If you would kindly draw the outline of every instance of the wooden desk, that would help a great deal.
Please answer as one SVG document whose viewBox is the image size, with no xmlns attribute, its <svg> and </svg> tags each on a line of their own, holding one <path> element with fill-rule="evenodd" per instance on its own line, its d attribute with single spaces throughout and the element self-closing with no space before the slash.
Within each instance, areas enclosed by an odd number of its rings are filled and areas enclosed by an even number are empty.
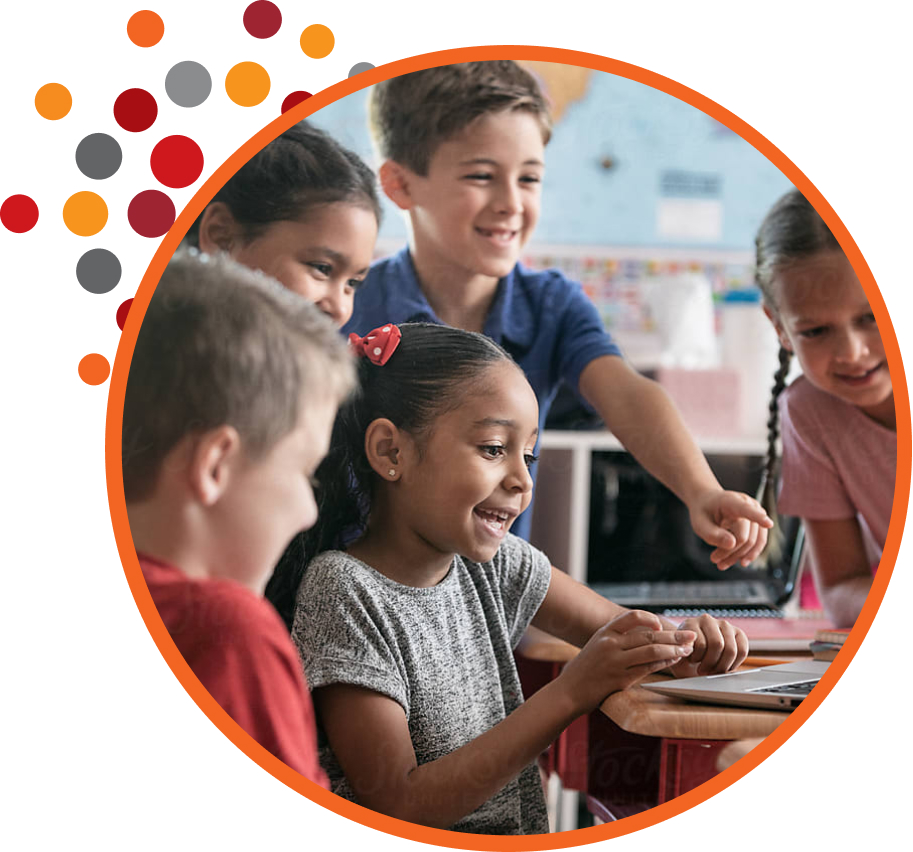
<svg viewBox="0 0 913 852">
<path fill-rule="evenodd" d="M 636 687 L 611 695 L 588 721 L 587 778 L 586 790 L 591 811 L 605 821 L 621 818 L 650 808 L 674 798 L 704 783 L 720 771 L 721 752 L 735 741 L 764 738 L 775 730 L 788 716 L 788 712 L 733 708 L 688 703 Z M 655 675 L 647 680 L 660 680 L 667 676 Z"/>
<path fill-rule="evenodd" d="M 788 715 L 788 712 L 706 705 L 686 702 L 635 686 L 608 697 L 599 708 L 603 714 L 626 732 L 643 736 L 676 739 L 725 740 L 765 737 L 774 731 Z M 655 682 L 669 679 L 667 675 L 655 675 L 647 678 L 645 682 Z"/>
<path fill-rule="evenodd" d="M 686 703 L 636 686 L 610 696 L 596 712 L 575 721 L 549 750 L 548 768 L 558 773 L 565 788 L 587 793 L 590 809 L 605 822 L 652 808 L 695 787 L 717 774 L 726 756 L 720 753 L 734 741 L 758 740 L 770 734 L 788 717 L 789 713 Z M 559 673 L 561 666 L 578 652 L 575 647 L 531 628 L 518 648 L 518 661 L 525 688 L 534 691 Z M 666 675 L 654 675 L 648 680 L 663 680 Z M 784 655 L 784 662 L 795 655 Z"/>
</svg>

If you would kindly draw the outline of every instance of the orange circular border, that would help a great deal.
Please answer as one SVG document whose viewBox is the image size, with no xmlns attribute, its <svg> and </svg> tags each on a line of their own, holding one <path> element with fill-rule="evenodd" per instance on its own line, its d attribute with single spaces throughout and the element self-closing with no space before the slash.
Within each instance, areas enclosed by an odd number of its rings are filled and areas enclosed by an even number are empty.
<svg viewBox="0 0 913 852">
<path fill-rule="evenodd" d="M 106 426 L 106 470 L 110 510 L 116 541 L 133 597 L 155 643 L 182 685 L 211 721 L 244 753 L 288 787 L 346 818 L 392 835 L 445 847 L 478 850 L 534 850 L 557 849 L 597 842 L 640 830 L 688 810 L 734 783 L 775 751 L 807 720 L 847 668 L 871 625 L 885 593 L 899 550 L 909 498 L 911 466 L 911 427 L 908 391 L 897 336 L 880 292 L 865 259 L 843 223 L 808 177 L 782 152 L 754 128 L 712 100 L 668 78 L 634 65 L 598 55 L 557 48 L 515 45 L 492 45 L 439 51 L 406 58 L 367 71 L 326 88 L 276 119 L 248 140 L 224 162 L 195 194 L 163 239 L 143 277 L 122 333 L 111 377 Z M 815 691 L 775 731 L 745 757 L 709 781 L 671 801 L 617 822 L 558 834 L 511 837 L 462 834 L 419 826 L 379 814 L 331 794 L 299 775 L 263 748 L 235 723 L 202 686 L 175 647 L 153 603 L 140 570 L 129 527 L 123 489 L 121 461 L 122 412 L 129 367 L 141 322 L 158 280 L 182 238 L 217 190 L 253 155 L 287 128 L 322 108 L 358 90 L 398 75 L 444 64 L 505 58 L 554 62 L 606 72 L 645 84 L 690 104 L 733 130 L 777 166 L 812 203 L 839 241 L 864 287 L 881 332 L 894 388 L 897 416 L 898 460 L 892 516 L 881 563 L 865 605 L 845 645 Z"/>
</svg>

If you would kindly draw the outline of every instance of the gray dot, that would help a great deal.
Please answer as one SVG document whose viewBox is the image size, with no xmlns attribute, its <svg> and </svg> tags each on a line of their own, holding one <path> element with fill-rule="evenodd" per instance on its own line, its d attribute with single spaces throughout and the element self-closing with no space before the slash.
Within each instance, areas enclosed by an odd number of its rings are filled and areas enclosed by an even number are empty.
<svg viewBox="0 0 913 852">
<path fill-rule="evenodd" d="M 183 107 L 196 107 L 203 103 L 211 93 L 212 87 L 212 80 L 208 71 L 201 64 L 191 61 L 184 61 L 173 66 L 166 76 L 165 87 L 168 97 L 176 104 Z"/>
<path fill-rule="evenodd" d="M 373 64 L 366 62 L 361 62 L 353 66 L 348 73 L 348 77 L 352 77 L 363 72 L 374 68 L 375 66 Z"/>
<path fill-rule="evenodd" d="M 122 151 L 117 141 L 109 135 L 102 133 L 96 133 L 85 137 L 78 145 L 76 151 L 76 162 L 80 171 L 88 177 L 97 180 L 107 179 L 117 172 L 122 162 Z"/>
<path fill-rule="evenodd" d="M 80 284 L 86 291 L 96 294 L 106 293 L 114 289 L 119 282 L 121 275 L 121 265 L 117 257 L 111 252 L 105 249 L 93 249 L 82 255 L 77 264 L 76 275 Z"/>
</svg>

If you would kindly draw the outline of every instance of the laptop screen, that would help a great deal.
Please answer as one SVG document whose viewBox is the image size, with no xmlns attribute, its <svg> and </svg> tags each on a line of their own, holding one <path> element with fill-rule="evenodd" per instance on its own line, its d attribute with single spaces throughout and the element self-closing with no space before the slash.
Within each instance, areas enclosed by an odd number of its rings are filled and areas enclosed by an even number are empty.
<svg viewBox="0 0 913 852">
<path fill-rule="evenodd" d="M 782 589 L 782 601 L 791 593 L 798 569 L 797 549 L 800 543 L 798 519 L 781 517 L 780 522 L 784 532 L 783 555 L 763 568 L 735 566 L 721 573 L 710 560 L 712 547 L 698 538 L 692 529 L 688 512 L 683 503 L 647 472 L 628 453 L 608 451 L 594 453 L 592 467 L 587 579 L 589 583 L 620 583 L 760 580 Z M 763 460 L 756 456 L 718 455 L 707 458 L 723 487 L 755 495 L 760 483 Z"/>
</svg>

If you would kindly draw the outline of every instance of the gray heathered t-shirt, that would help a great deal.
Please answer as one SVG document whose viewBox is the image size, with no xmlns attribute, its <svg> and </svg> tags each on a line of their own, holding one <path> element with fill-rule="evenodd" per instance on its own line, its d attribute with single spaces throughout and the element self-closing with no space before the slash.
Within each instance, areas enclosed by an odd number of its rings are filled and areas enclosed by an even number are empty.
<svg viewBox="0 0 913 852">
<path fill-rule="evenodd" d="M 309 564 L 299 594 L 292 634 L 301 655 L 311 689 L 335 683 L 359 685 L 390 697 L 404 708 L 419 766 L 456 750 L 493 727 L 523 703 L 521 687 L 512 652 L 546 596 L 550 578 L 549 558 L 520 539 L 508 534 L 491 563 L 478 564 L 457 556 L 446 578 L 430 589 L 399 585 L 343 551 L 324 552 Z M 548 832 L 547 813 L 539 771 L 534 762 L 481 807 L 450 827 L 456 831 L 490 834 L 532 834 Z M 356 800 L 318 722 L 319 757 L 336 794 Z"/>
</svg>

